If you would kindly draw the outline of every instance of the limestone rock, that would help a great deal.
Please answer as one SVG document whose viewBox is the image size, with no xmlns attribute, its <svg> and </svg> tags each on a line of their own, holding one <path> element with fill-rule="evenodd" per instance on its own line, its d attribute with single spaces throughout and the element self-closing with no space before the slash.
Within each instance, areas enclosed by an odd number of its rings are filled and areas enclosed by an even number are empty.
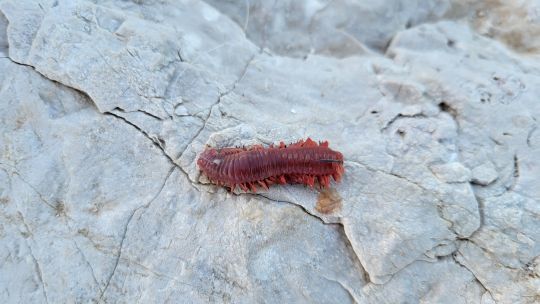
<svg viewBox="0 0 540 304">
<path fill-rule="evenodd" d="M 460 163 L 452 162 L 454 163 L 439 164 L 435 164 L 430 167 L 432 171 L 437 177 L 445 182 L 450 183 L 463 183 L 471 181 L 471 171 Z"/>
<path fill-rule="evenodd" d="M 516 10 L 501 4 L 501 10 L 486 10 L 476 3 L 473 12 L 465 10 L 470 1 L 412 1 L 390 0 L 368 5 L 350 1 L 224 1 L 0 0 L 0 298 L 3 303 L 38 302 L 226 302 L 395 303 L 404 301 L 434 303 L 533 303 L 539 300 L 540 212 L 540 135 L 539 126 L 540 67 L 533 38 L 510 44 L 505 33 L 495 31 L 497 24 L 484 22 L 534 11 L 534 4 L 526 1 Z M 331 185 L 340 208 L 320 209 L 317 190 L 296 185 L 276 186 L 258 193 L 229 192 L 208 182 L 196 166 L 197 155 L 207 146 L 218 147 L 291 142 L 307 137 L 330 141 L 330 147 L 344 153 L 346 170 L 342 183 Z M 523 21 L 511 17 L 504 21 L 524 29 Z M 522 35 L 538 38 L 534 28 Z"/>
<path fill-rule="evenodd" d="M 496 170 L 492 164 L 490 163 L 486 163 L 475 167 L 472 171 L 472 181 L 477 184 L 484 186 L 488 185 L 497 179 L 498 175 Z"/>
</svg>

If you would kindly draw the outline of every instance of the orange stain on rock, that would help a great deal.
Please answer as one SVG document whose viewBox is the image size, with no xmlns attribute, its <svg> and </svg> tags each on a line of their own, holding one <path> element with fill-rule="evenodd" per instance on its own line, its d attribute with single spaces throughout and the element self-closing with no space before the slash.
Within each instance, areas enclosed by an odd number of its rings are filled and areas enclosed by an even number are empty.
<svg viewBox="0 0 540 304">
<path fill-rule="evenodd" d="M 342 200 L 337 191 L 331 188 L 321 190 L 318 196 L 317 204 L 315 208 L 317 212 L 324 214 L 330 214 L 341 208 L 342 204 Z"/>
</svg>

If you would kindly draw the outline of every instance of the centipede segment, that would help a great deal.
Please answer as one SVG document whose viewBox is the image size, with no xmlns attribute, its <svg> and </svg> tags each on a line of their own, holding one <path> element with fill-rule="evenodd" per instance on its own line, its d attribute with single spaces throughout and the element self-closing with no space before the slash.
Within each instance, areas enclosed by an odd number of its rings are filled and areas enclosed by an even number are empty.
<svg viewBox="0 0 540 304">
<path fill-rule="evenodd" d="M 327 141 L 317 143 L 309 138 L 289 145 L 280 142 L 279 146 L 272 146 L 265 148 L 260 145 L 241 148 L 224 148 L 220 149 L 208 148 L 200 154 L 197 163 L 203 173 L 215 184 L 227 187 L 232 191 L 238 186 L 243 190 L 256 192 L 258 186 L 265 189 L 274 184 L 303 184 L 312 187 L 316 184 L 321 188 L 329 187 L 331 177 L 338 183 L 344 171 L 343 162 L 343 155 L 339 152 L 330 149 Z"/>
</svg>

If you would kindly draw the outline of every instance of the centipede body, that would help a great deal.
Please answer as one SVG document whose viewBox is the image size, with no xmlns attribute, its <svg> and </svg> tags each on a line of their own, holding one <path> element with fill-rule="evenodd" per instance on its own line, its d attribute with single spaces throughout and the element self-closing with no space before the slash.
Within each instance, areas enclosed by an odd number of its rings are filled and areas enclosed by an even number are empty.
<svg viewBox="0 0 540 304">
<path fill-rule="evenodd" d="M 322 188 L 329 186 L 331 177 L 338 182 L 344 172 L 343 163 L 343 155 L 339 152 L 330 149 L 328 142 L 322 142 L 318 144 L 309 138 L 289 145 L 282 143 L 278 146 L 272 146 L 265 148 L 260 145 L 241 148 L 208 148 L 200 154 L 197 163 L 203 173 L 215 184 L 225 186 L 233 190 L 238 186 L 245 191 L 256 191 L 258 186 L 266 189 L 273 184 L 291 184 L 300 183 L 312 187 L 317 183 Z"/>
</svg>

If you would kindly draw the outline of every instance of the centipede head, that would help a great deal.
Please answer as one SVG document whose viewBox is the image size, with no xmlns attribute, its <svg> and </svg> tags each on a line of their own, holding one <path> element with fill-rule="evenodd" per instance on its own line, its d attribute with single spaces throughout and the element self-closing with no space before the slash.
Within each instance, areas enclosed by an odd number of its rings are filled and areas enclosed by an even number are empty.
<svg viewBox="0 0 540 304">
<path fill-rule="evenodd" d="M 219 166 L 224 160 L 226 156 L 244 151 L 243 149 L 237 148 L 224 148 L 220 149 L 212 148 L 206 148 L 199 156 L 197 160 L 197 164 L 202 172 L 208 176 L 211 179 L 215 178 L 215 175 Z"/>
<path fill-rule="evenodd" d="M 207 148 L 200 154 L 198 159 L 197 160 L 197 164 L 202 171 L 205 172 L 212 166 L 215 165 L 215 160 L 219 153 L 218 150 L 211 148 Z"/>
</svg>

